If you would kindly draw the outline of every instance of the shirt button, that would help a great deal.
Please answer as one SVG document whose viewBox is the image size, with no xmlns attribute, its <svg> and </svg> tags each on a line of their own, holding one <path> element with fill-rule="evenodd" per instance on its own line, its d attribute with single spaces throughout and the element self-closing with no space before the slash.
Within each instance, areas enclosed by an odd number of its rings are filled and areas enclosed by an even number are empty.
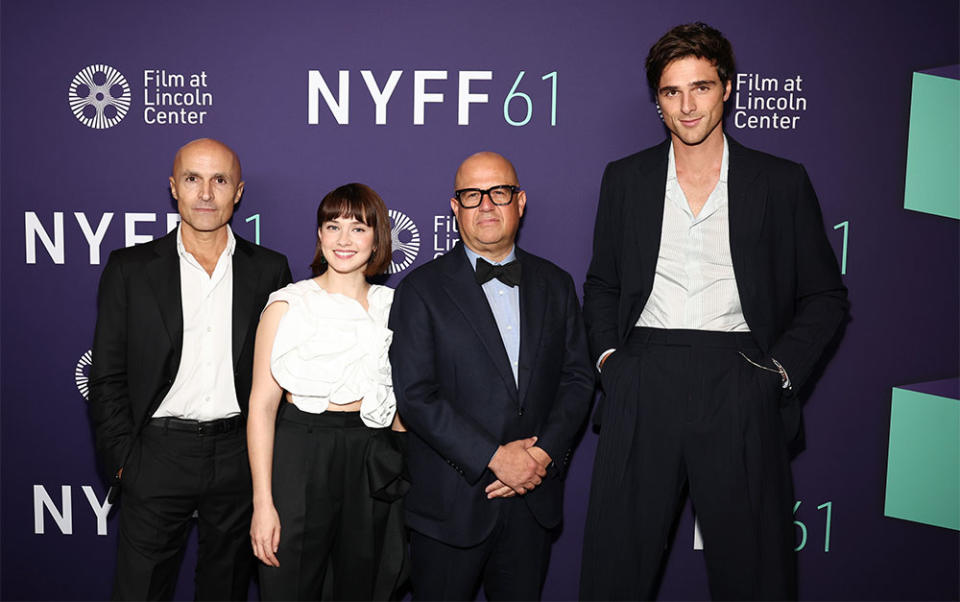
<svg viewBox="0 0 960 602">
<path fill-rule="evenodd" d="M 506 328 L 507 331 L 512 331 L 512 326 L 510 325 L 509 324 Z"/>
<path fill-rule="evenodd" d="M 498 294 L 500 295 L 504 295 L 504 291 L 502 290 L 498 290 Z"/>
<path fill-rule="evenodd" d="M 213 331 L 212 326 L 208 326 L 206 330 L 209 333 Z"/>
</svg>

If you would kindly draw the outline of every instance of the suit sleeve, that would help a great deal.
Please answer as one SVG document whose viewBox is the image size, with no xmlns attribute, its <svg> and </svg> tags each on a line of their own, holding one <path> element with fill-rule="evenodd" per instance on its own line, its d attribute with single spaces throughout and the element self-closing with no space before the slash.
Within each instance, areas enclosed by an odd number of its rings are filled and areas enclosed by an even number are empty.
<svg viewBox="0 0 960 602">
<path fill-rule="evenodd" d="M 566 275 L 565 286 L 565 342 L 560 380 L 557 395 L 551 411 L 538 435 L 537 445 L 549 454 L 561 474 L 565 471 L 572 451 L 574 440 L 588 413 L 595 386 L 595 373 L 590 360 L 585 330 L 579 304 L 572 279 Z"/>
<path fill-rule="evenodd" d="M 623 231 L 621 199 L 614 184 L 614 168 L 611 163 L 605 169 L 602 180 L 594 231 L 592 258 L 588 269 L 584 286 L 584 302 L 583 313 L 589 340 L 590 356 L 595 363 L 603 352 L 618 346 L 618 319 L 621 290 L 621 262 L 620 253 Z"/>
<path fill-rule="evenodd" d="M 823 352 L 847 316 L 847 290 L 842 281 L 837 261 L 826 235 L 819 203 L 806 171 L 801 166 L 797 171 L 797 181 L 792 183 L 793 189 L 799 191 L 794 216 L 797 246 L 795 250 L 796 296 L 794 316 L 789 326 L 779 337 L 771 348 L 770 355 L 782 364 L 795 388 L 799 388 L 804 384 Z"/>
<path fill-rule="evenodd" d="M 394 334 L 390 352 L 394 389 L 399 413 L 406 426 L 444 458 L 472 484 L 479 480 L 499 445 L 499 441 L 473 419 L 459 411 L 441 388 L 437 373 L 436 356 L 443 351 L 436 348 L 434 326 L 428 306 L 414 286 L 406 279 L 396 289 L 390 315 L 390 327 Z"/>
<path fill-rule="evenodd" d="M 282 258 L 280 268 L 278 271 L 278 277 L 274 285 L 273 291 L 279 290 L 292 282 L 292 276 L 288 261 L 285 256 L 281 256 Z"/>
<path fill-rule="evenodd" d="M 108 478 L 114 483 L 118 481 L 117 474 L 124 462 L 133 438 L 133 422 L 129 396 L 127 366 L 128 309 L 125 278 L 122 264 L 112 252 L 102 274 L 97 297 L 98 315 L 95 329 L 90 376 L 89 410 L 93 426 L 98 456 Z"/>
</svg>

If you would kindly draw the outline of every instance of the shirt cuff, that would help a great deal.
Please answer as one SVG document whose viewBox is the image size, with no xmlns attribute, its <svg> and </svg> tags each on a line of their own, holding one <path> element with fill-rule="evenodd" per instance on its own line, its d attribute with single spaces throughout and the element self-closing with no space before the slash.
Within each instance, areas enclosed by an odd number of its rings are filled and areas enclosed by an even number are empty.
<svg viewBox="0 0 960 602">
<path fill-rule="evenodd" d="M 617 349 L 615 348 L 611 348 L 604 351 L 600 356 L 595 365 L 598 372 L 601 372 L 601 366 L 605 359 Z"/>
</svg>

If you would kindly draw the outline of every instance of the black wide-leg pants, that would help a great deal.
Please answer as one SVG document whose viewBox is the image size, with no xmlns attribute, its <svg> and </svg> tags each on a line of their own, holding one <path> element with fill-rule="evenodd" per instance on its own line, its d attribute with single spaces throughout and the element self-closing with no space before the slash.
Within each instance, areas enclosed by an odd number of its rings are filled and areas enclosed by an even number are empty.
<svg viewBox="0 0 960 602">
<path fill-rule="evenodd" d="M 671 528 L 689 491 L 702 533 L 711 597 L 720 600 L 793 599 L 796 595 L 792 482 L 779 408 L 782 393 L 780 375 L 754 366 L 746 358 L 762 365 L 771 365 L 755 345 L 750 333 L 634 328 L 626 347 L 615 352 L 604 365 L 602 377 L 605 395 L 585 533 L 580 596 L 582 600 L 647 600 L 655 598 Z"/>
<path fill-rule="evenodd" d="M 319 414 L 303 412 L 291 403 L 282 403 L 276 427 L 273 464 L 273 499 L 281 524 L 280 543 L 276 554 L 280 567 L 259 566 L 261 600 L 383 600 L 391 598 L 404 578 L 406 566 L 402 511 L 399 499 L 408 485 L 401 477 L 403 457 L 395 442 L 400 435 L 389 430 L 366 427 L 358 412 L 326 412 Z"/>
</svg>

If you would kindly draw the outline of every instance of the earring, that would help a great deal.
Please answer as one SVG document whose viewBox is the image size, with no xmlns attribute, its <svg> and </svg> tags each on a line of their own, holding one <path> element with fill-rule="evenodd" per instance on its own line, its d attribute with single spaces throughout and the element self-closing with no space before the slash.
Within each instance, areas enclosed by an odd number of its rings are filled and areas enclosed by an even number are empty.
<svg viewBox="0 0 960 602">
<path fill-rule="evenodd" d="M 320 262 L 323 266 L 324 265 L 328 262 L 327 261 L 324 255 L 321 253 Z"/>
<path fill-rule="evenodd" d="M 659 117 L 661 121 L 664 121 L 663 115 L 659 102 L 657 102 L 656 105 L 657 112 Z"/>
</svg>

